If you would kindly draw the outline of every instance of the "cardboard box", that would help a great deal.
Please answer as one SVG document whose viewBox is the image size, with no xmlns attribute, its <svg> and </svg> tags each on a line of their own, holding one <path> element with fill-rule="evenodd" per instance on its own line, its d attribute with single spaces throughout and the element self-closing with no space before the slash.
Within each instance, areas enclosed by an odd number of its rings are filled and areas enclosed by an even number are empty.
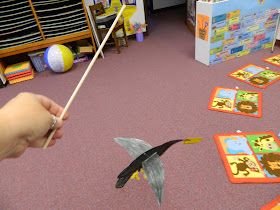
<svg viewBox="0 0 280 210">
<path fill-rule="evenodd" d="M 76 42 L 77 46 L 77 53 L 93 53 L 93 47 L 88 41 L 84 40 L 80 40 Z"/>
</svg>

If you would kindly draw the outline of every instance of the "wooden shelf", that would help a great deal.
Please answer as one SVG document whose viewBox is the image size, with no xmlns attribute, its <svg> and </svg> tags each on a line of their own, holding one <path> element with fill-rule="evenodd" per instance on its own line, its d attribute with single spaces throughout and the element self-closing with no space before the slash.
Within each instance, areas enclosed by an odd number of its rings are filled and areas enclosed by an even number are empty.
<svg viewBox="0 0 280 210">
<path fill-rule="evenodd" d="M 6 57 L 47 47 L 53 44 L 61 44 L 82 39 L 89 38 L 92 40 L 94 50 L 96 53 L 96 47 L 89 22 L 84 5 L 84 0 L 0 0 L 0 58 Z"/>
<path fill-rule="evenodd" d="M 91 38 L 91 34 L 89 31 L 85 31 L 83 32 L 78 32 L 67 35 L 56 37 L 49 39 L 44 40 L 32 43 L 24 44 L 15 47 L 4 49 L 5 50 L 0 50 L 0 58 L 6 57 L 22 53 L 27 52 L 28 52 L 43 48 L 47 48 L 49 46 L 53 44 L 61 44 L 78 40 L 89 38 Z"/>
<path fill-rule="evenodd" d="M 29 4 L 27 0 L 23 0 L 13 1 L 6 0 L 2 1 L 1 0 L 0 9 L 0 51 L 7 48 L 28 43 L 30 43 L 42 40 L 40 32 L 37 26 Z"/>
</svg>

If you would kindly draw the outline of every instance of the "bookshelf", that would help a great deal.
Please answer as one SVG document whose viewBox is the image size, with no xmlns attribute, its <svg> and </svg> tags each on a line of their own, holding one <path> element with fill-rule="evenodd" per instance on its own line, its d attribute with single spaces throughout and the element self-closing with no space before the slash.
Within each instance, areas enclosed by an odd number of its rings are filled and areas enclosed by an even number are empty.
<svg viewBox="0 0 280 210">
<path fill-rule="evenodd" d="M 212 65 L 250 54 L 263 49 L 270 49 L 273 45 L 277 23 L 279 3 L 274 0 L 269 0 L 263 1 L 255 0 L 250 2 L 242 0 L 224 0 L 222 1 L 209 2 L 201 1 L 197 1 L 196 8 L 196 18 L 195 59 L 207 65 Z"/>
<path fill-rule="evenodd" d="M 96 52 L 96 48 L 89 21 L 84 4 L 84 0 L 0 0 L 0 58 L 6 57 L 47 47 L 53 44 L 61 44 L 83 39 L 90 38 L 93 44 L 94 53 Z"/>
</svg>

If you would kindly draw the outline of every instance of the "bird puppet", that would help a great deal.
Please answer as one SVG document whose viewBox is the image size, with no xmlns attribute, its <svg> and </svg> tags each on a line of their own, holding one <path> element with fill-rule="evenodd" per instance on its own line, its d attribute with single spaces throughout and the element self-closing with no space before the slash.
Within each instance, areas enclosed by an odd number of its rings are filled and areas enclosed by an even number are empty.
<svg viewBox="0 0 280 210">
<path fill-rule="evenodd" d="M 129 166 L 124 169 L 118 176 L 118 179 L 116 184 L 116 188 L 122 188 L 133 175 L 143 169 L 146 176 L 150 185 L 155 193 L 159 206 L 162 201 L 163 190 L 164 184 L 164 172 L 163 165 L 159 157 L 169 148 L 173 145 L 179 142 L 183 142 L 185 144 L 191 144 L 200 142 L 203 139 L 199 138 L 192 138 L 173 140 L 167 142 L 158 146 L 154 147 L 142 140 L 133 138 L 124 138 L 120 137 L 118 138 L 114 138 L 114 141 L 127 150 L 127 151 L 134 159 Z"/>
</svg>

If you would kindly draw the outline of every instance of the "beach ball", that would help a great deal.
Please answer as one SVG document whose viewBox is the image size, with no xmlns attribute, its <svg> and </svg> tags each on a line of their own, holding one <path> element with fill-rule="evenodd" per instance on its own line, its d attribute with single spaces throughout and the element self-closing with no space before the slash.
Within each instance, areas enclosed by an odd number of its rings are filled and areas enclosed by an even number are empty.
<svg viewBox="0 0 280 210">
<path fill-rule="evenodd" d="M 44 60 L 48 67 L 53 71 L 59 73 L 65 72 L 71 69 L 72 66 L 74 61 L 74 57 L 73 54 L 70 49 L 63 45 L 57 44 L 55 45 L 53 45 L 47 48 L 44 54 Z"/>
</svg>

